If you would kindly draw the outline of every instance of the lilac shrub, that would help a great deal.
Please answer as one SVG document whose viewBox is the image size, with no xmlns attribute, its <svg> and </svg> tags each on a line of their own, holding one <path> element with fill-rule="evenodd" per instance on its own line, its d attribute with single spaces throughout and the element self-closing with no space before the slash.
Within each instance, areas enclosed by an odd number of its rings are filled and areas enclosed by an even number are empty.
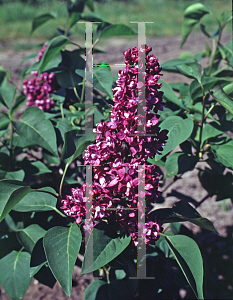
<svg viewBox="0 0 233 300">
<path fill-rule="evenodd" d="M 24 80 L 23 85 L 23 92 L 27 97 L 28 101 L 27 102 L 27 106 L 36 106 L 43 110 L 44 111 L 49 111 L 55 105 L 54 101 L 50 98 L 50 94 L 59 89 L 59 85 L 56 79 L 56 77 L 55 73 L 49 73 L 45 72 L 39 75 L 39 78 L 37 70 L 30 73 L 33 75 L 33 78 L 29 80 Z M 38 62 L 42 59 L 44 52 L 48 45 L 47 42 L 44 47 L 43 47 L 38 55 L 37 60 Z"/>
<path fill-rule="evenodd" d="M 116 87 L 110 92 L 115 79 L 107 62 L 103 62 L 88 70 L 84 55 L 101 52 L 95 46 L 100 38 L 136 34 L 128 25 L 104 23 L 94 12 L 89 16 L 83 12 L 84 4 L 80 5 L 80 0 L 68 1 L 68 12 L 67 27 L 45 45 L 38 55 L 36 64 L 20 71 L 21 78 L 33 70 L 31 79 L 25 81 L 20 95 L 11 80 L 10 73 L 0 67 L 0 105 L 4 106 L 0 121 L 1 144 L 0 149 L 0 284 L 11 299 L 20 300 L 28 288 L 33 277 L 43 284 L 52 288 L 57 281 L 65 293 L 72 298 L 73 270 L 76 263 L 82 265 L 81 275 L 92 272 L 94 276 L 102 277 L 88 284 L 84 296 L 84 300 L 111 299 L 131 300 L 178 299 L 180 287 L 187 293 L 185 299 L 203 299 L 203 277 L 205 276 L 204 292 L 206 299 L 231 298 L 229 280 L 222 281 L 221 290 L 214 291 L 213 286 L 219 286 L 219 274 L 225 278 L 232 278 L 231 267 L 228 275 L 222 267 L 226 262 L 215 236 L 208 234 L 209 243 L 203 244 L 205 231 L 192 238 L 193 234 L 182 222 L 188 221 L 206 230 L 217 232 L 213 224 L 195 209 L 215 196 L 217 201 L 232 199 L 233 163 L 232 122 L 233 118 L 232 51 L 232 40 L 225 45 L 221 43 L 222 31 L 233 15 L 223 14 L 218 22 L 218 31 L 209 34 L 201 23 L 202 32 L 213 39 L 213 50 L 208 47 L 195 55 L 185 52 L 179 58 L 164 62 L 161 67 L 156 57 L 150 53 L 152 49 L 145 45 L 124 52 L 125 68 L 119 72 Z M 94 24 L 97 38 L 91 50 L 78 45 L 70 38 L 72 27 L 80 21 L 89 21 L 93 18 L 103 24 Z M 194 3 L 187 8 L 184 14 L 181 45 L 183 45 L 195 25 L 206 15 L 213 13 L 201 3 Z M 168 190 L 179 178 L 181 186 L 186 184 L 184 174 L 195 169 L 200 183 L 207 193 L 203 199 L 195 199 L 191 193 L 183 194 L 173 188 L 170 194 Z M 160 80 L 162 67 L 164 72 L 170 72 L 185 76 L 191 80 L 189 85 L 182 81 L 169 83 Z M 33 20 L 32 32 L 56 16 L 48 13 L 37 17 Z M 87 109 L 86 88 L 92 71 L 93 104 Z M 89 122 L 89 116 L 97 126 L 94 135 L 88 136 L 80 134 Z M 158 202 L 166 201 L 165 196 L 179 199 L 172 207 L 159 208 Z M 94 10 L 92 1 L 82 1 L 89 9 Z M 20 119 L 19 106 L 28 105 Z M 202 254 L 211 258 L 203 266 Z M 207 66 L 202 67 L 203 57 L 208 57 Z M 72 50 L 65 49 L 68 44 L 79 47 Z M 231 252 L 227 250 L 226 254 L 230 266 Z M 199 238 L 200 250 L 194 239 Z M 158 189 L 160 181 L 162 190 L 160 195 Z M 225 241 L 220 237 L 222 242 L 228 244 L 228 236 Z M 54 68 L 48 71 L 48 64 Z M 212 257 L 219 264 L 213 264 Z M 53 59 L 58 54 L 61 59 Z M 83 256 L 82 262 L 76 261 Z M 169 184 L 166 178 L 172 179 Z"/>
<path fill-rule="evenodd" d="M 111 111 L 110 117 L 110 121 L 102 121 L 98 124 L 96 129 L 97 135 L 95 144 L 89 145 L 85 151 L 84 160 L 86 165 L 92 165 L 95 176 L 92 187 L 93 221 L 93 225 L 98 224 L 101 220 L 105 220 L 110 224 L 115 225 L 116 229 L 123 233 L 131 236 L 132 240 L 137 247 L 138 243 L 138 224 L 137 207 L 143 217 L 143 204 L 141 198 L 146 197 L 146 221 L 145 225 L 146 231 L 146 244 L 154 244 L 159 237 L 159 233 L 162 229 L 160 220 L 152 219 L 148 214 L 158 198 L 158 190 L 159 174 L 155 171 L 156 165 L 148 165 L 147 158 L 152 158 L 163 149 L 167 136 L 168 130 L 160 130 L 158 123 L 159 119 L 158 110 L 163 110 L 162 99 L 163 92 L 157 90 L 162 87 L 158 81 L 160 77 L 161 68 L 156 58 L 153 54 L 149 54 L 153 48 L 143 45 L 139 50 L 135 47 L 124 52 L 126 66 L 123 71 L 119 71 L 119 77 L 117 81 L 117 87 L 113 88 L 114 98 L 114 104 Z M 67 196 L 66 200 L 62 200 L 63 204 L 62 208 L 68 216 L 74 217 L 78 225 L 85 216 L 86 212 L 85 208 L 87 199 L 85 196 L 85 191 L 87 183 L 82 188 L 72 189 L 72 196 Z M 142 114 L 137 115 L 138 104 L 140 103 L 139 97 L 144 87 L 146 94 L 146 107 L 142 107 L 146 113 L 146 121 L 143 128 L 148 135 L 139 137 L 137 128 L 138 120 L 143 118 Z M 145 192 L 139 193 L 138 187 L 142 178 L 142 170 L 138 170 L 138 165 L 144 165 L 145 173 Z M 140 55 L 146 53 L 146 65 L 145 74 L 143 74 L 143 62 Z M 145 85 L 139 81 L 139 74 L 144 75 L 145 79 Z M 89 231 L 92 226 L 88 226 Z"/>
</svg>

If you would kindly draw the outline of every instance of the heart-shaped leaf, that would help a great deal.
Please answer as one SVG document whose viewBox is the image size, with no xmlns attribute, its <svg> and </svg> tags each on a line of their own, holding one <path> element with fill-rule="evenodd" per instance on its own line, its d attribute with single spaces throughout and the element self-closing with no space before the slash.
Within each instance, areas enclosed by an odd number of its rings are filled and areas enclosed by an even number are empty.
<svg viewBox="0 0 233 300">
<path fill-rule="evenodd" d="M 43 111 L 37 107 L 31 106 L 26 109 L 22 117 L 22 121 L 12 121 L 13 125 L 19 134 L 25 137 L 40 146 L 44 148 L 54 155 L 58 156 L 57 148 L 56 137 L 55 131 L 51 122 L 45 119 L 45 115 Z"/>
</svg>

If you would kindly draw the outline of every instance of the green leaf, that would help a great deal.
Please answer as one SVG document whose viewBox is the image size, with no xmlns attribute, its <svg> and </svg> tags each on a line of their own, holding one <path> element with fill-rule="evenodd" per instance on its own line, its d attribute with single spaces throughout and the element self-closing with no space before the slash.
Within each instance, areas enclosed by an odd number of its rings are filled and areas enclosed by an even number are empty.
<svg viewBox="0 0 233 300">
<path fill-rule="evenodd" d="M 223 90 L 227 95 L 229 97 L 233 97 L 233 83 L 226 85 L 223 89 Z"/>
<path fill-rule="evenodd" d="M 209 33 L 207 31 L 204 24 L 200 24 L 201 31 L 209 38 L 211 37 Z M 206 45 L 208 46 L 207 43 Z M 208 54 L 207 55 L 208 57 Z"/>
<path fill-rule="evenodd" d="M 67 37 L 63 36 L 59 36 L 54 38 L 48 43 L 48 45 L 46 49 L 40 62 L 39 68 L 39 72 L 38 77 L 45 69 L 45 68 L 52 59 L 68 44 L 70 44 L 70 42 Z"/>
<path fill-rule="evenodd" d="M 5 179 L 0 181 L 0 222 L 4 219 L 6 215 L 10 212 L 17 203 L 29 193 L 33 190 L 23 182 L 18 181 L 14 180 L 7 180 Z"/>
<path fill-rule="evenodd" d="M 69 118 L 64 118 L 66 119 L 63 119 L 59 121 L 58 122 L 56 126 L 59 130 L 61 134 L 61 136 L 64 142 L 65 136 L 64 138 L 65 133 L 72 130 L 73 128 L 68 119 Z"/>
<path fill-rule="evenodd" d="M 44 250 L 43 245 L 43 238 L 40 238 L 36 243 L 32 251 L 30 265 L 30 276 L 32 277 L 45 265 L 47 261 Z"/>
<path fill-rule="evenodd" d="M 163 95 L 166 100 L 176 104 L 177 105 L 181 108 L 186 109 L 186 108 L 176 95 L 170 85 L 168 84 L 164 81 L 160 80 L 160 81 L 162 84 L 162 88 L 160 89 L 163 93 L 164 91 L 164 95 Z"/>
<path fill-rule="evenodd" d="M 66 164 L 69 164 L 86 150 L 88 145 L 92 144 L 96 136 L 95 135 L 91 136 L 79 135 L 79 132 L 81 131 L 73 130 L 65 133 L 65 140 L 62 151 L 62 155 L 63 159 Z"/>
<path fill-rule="evenodd" d="M 56 137 L 55 131 L 51 122 L 45 119 L 45 115 L 43 111 L 37 107 L 31 106 L 26 109 L 22 117 L 22 121 L 12 121 L 13 125 L 19 134 L 34 142 L 40 146 L 44 148 L 53 154 L 53 155 L 58 156 L 57 148 Z"/>
<path fill-rule="evenodd" d="M 47 13 L 34 18 L 33 20 L 31 32 L 30 34 L 31 34 L 38 28 L 47 22 L 52 19 L 55 19 L 56 18 L 56 14 L 53 12 L 49 13 Z"/>
<path fill-rule="evenodd" d="M 61 63 L 62 57 L 60 52 L 58 52 L 48 63 L 44 70 L 42 71 L 47 72 L 52 72 L 53 68 L 57 68 L 57 66 Z M 25 75 L 29 74 L 33 71 L 39 71 L 40 63 L 41 65 L 41 60 L 35 63 L 31 66 L 25 71 Z"/>
<path fill-rule="evenodd" d="M 19 108 L 21 106 L 25 103 L 26 97 L 27 96 L 23 94 L 19 94 L 16 98 L 13 104 L 10 108 L 10 113 L 12 117 L 14 114 Z"/>
<path fill-rule="evenodd" d="M 21 165 L 22 169 L 23 169 L 27 176 L 38 175 L 49 173 L 53 172 L 45 165 L 45 164 L 40 161 L 22 161 L 20 165 Z"/>
<path fill-rule="evenodd" d="M 12 84 L 11 85 L 0 87 L 0 100 L 4 106 L 5 105 L 8 109 L 9 108 L 13 101 L 15 96 L 16 90 Z"/>
<path fill-rule="evenodd" d="M 168 139 L 164 147 L 161 155 L 157 154 L 156 153 L 155 160 L 157 161 L 159 160 L 165 155 L 171 151 L 177 146 L 183 142 L 190 137 L 191 134 L 193 129 L 193 122 L 190 118 L 182 119 L 181 117 L 177 116 L 171 116 L 166 119 L 160 124 L 161 130 L 166 129 L 169 131 L 168 134 Z"/>
<path fill-rule="evenodd" d="M 190 238 L 186 236 L 180 235 L 174 236 L 165 236 L 165 239 L 176 260 L 184 275 L 186 279 L 193 291 L 197 299 L 204 299 L 203 294 L 203 265 L 201 253 L 195 241 Z"/>
<path fill-rule="evenodd" d="M 186 154 L 186 153 L 181 152 L 177 152 L 170 155 L 167 159 L 165 164 L 167 173 L 166 176 L 169 178 L 174 176 L 178 174 L 183 174 L 188 171 L 191 170 L 193 170 L 195 166 L 198 161 L 198 158 L 195 156 Z"/>
<path fill-rule="evenodd" d="M 32 278 L 30 276 L 30 254 L 26 252 L 21 252 L 13 251 L 0 260 L 0 281 L 2 286 L 6 292 L 12 300 L 20 300 L 22 299 L 30 284 Z"/>
<path fill-rule="evenodd" d="M 216 128 L 215 124 L 213 122 L 211 123 L 206 123 L 203 128 L 202 137 L 202 141 L 201 146 L 203 145 L 204 141 L 205 141 L 213 137 L 215 137 L 222 134 L 224 132 Z"/>
<path fill-rule="evenodd" d="M 218 43 L 219 48 L 218 46 L 218 48 L 222 56 L 222 59 L 226 60 L 232 67 L 233 64 L 233 54 L 232 47 L 230 48 L 226 47 L 228 46 L 224 46 L 220 43 Z"/>
<path fill-rule="evenodd" d="M 87 286 L 87 287 L 84 294 L 84 300 L 109 300 L 108 291 L 108 283 L 102 280 L 97 280 L 92 282 Z M 102 289 L 104 288 L 100 288 L 104 286 L 106 288 Z"/>
<path fill-rule="evenodd" d="M 94 5 L 93 0 L 86 0 L 85 3 L 86 7 L 87 5 L 88 7 L 91 11 L 94 11 Z"/>
<path fill-rule="evenodd" d="M 5 115 L 3 113 L 0 117 L 0 129 L 4 129 L 8 128 L 8 124 L 10 123 L 10 119 Z"/>
<path fill-rule="evenodd" d="M 80 75 L 76 73 L 76 69 L 80 69 L 84 70 L 85 68 L 85 60 L 80 56 L 79 51 L 80 50 L 68 51 L 66 50 L 61 52 L 62 60 L 58 68 L 58 73 L 56 73 L 56 78 L 59 84 L 64 88 L 75 87 L 80 83 L 81 83 L 83 79 Z M 60 68 L 61 71 L 59 71 Z"/>
<path fill-rule="evenodd" d="M 69 28 L 71 28 L 80 20 L 81 14 L 80 12 L 74 12 L 76 11 L 70 13 L 69 25 Z"/>
<path fill-rule="evenodd" d="M 186 40 L 189 35 L 194 27 L 201 19 L 204 15 L 209 13 L 209 12 L 203 4 L 199 3 L 195 3 L 187 7 L 187 8 L 184 13 L 184 20 L 182 26 L 182 39 L 180 47 L 182 47 Z"/>
<path fill-rule="evenodd" d="M 60 163 L 60 158 L 56 156 L 51 155 L 47 150 L 43 149 L 42 152 L 43 159 L 47 162 L 48 165 L 59 165 Z"/>
<path fill-rule="evenodd" d="M 46 188 L 37 189 L 41 191 L 42 192 L 35 191 L 34 192 L 27 195 L 16 205 L 13 208 L 15 211 L 26 212 L 32 211 L 39 212 L 54 210 L 56 211 L 57 198 L 56 197 L 42 191 L 48 191 L 56 195 L 56 194 L 55 190 L 49 187 L 44 187 Z"/>
<path fill-rule="evenodd" d="M 75 262 L 77 258 L 81 244 L 82 238 L 81 232 L 79 228 L 75 222 L 69 228 L 60 226 L 54 227 L 47 231 L 43 239 L 43 243 L 46 256 L 49 266 L 54 276 L 57 280 L 66 294 L 70 296 L 72 288 L 72 278 Z"/>
<path fill-rule="evenodd" d="M 45 235 L 46 231 L 41 227 L 37 224 L 33 224 L 23 229 L 18 230 L 16 233 L 18 239 L 22 246 L 31 254 L 34 247 L 37 241 Z"/>
<path fill-rule="evenodd" d="M 105 93 L 111 98 L 113 97 L 112 88 L 112 83 L 113 83 L 112 79 L 112 75 L 110 66 L 107 62 L 103 62 L 100 64 L 98 64 L 94 66 L 93 73 L 93 87 Z"/>
<path fill-rule="evenodd" d="M 224 144 L 220 146 L 219 146 L 217 150 L 216 149 L 216 154 L 218 161 L 224 165 L 225 166 L 229 168 L 233 169 L 233 144 Z"/>
<path fill-rule="evenodd" d="M 163 70 L 163 71 L 175 73 L 179 73 L 179 72 L 176 68 L 177 65 L 185 64 L 190 63 L 195 63 L 196 61 L 196 59 L 194 58 L 192 58 L 188 57 L 190 58 L 177 59 L 173 59 L 165 62 L 161 64 L 161 66 Z"/>
<path fill-rule="evenodd" d="M 223 86 L 224 84 L 224 86 L 228 84 L 232 83 L 232 81 L 228 79 L 222 78 L 216 78 L 205 76 L 203 76 L 202 80 L 202 84 L 204 88 L 205 93 L 209 91 L 208 90 L 214 87 L 217 83 Z M 190 87 L 190 93 L 193 100 L 197 99 L 198 97 L 202 97 L 202 90 L 200 85 L 198 81 L 196 80 L 195 80 L 191 82 Z"/>
<path fill-rule="evenodd" d="M 100 38 L 112 36 L 123 36 L 132 35 L 136 35 L 138 34 L 131 29 L 131 28 L 126 25 L 122 24 L 114 24 L 107 26 L 100 34 L 99 38 Z"/>
<path fill-rule="evenodd" d="M 85 12 L 81 14 L 81 19 L 84 20 L 91 22 L 104 22 L 104 20 L 101 16 L 96 13 L 92 12 Z"/>
<path fill-rule="evenodd" d="M 217 102 L 219 103 L 233 115 L 233 99 L 228 96 L 223 90 L 223 89 L 219 84 L 212 89 L 212 95 Z"/>
<path fill-rule="evenodd" d="M 110 227 L 104 222 L 103 222 L 96 225 L 92 230 L 93 242 L 94 248 L 92 245 L 90 237 L 87 244 L 86 253 L 85 251 L 84 260 L 82 266 L 82 274 L 92 272 L 100 268 L 105 265 L 111 261 L 121 253 L 129 244 L 131 240 L 131 237 L 118 237 L 114 235 Z M 89 256 L 90 251 L 93 251 L 93 261 L 86 261 L 86 257 L 90 257 Z"/>
<path fill-rule="evenodd" d="M 180 201 L 175 204 L 174 205 L 172 209 L 170 214 L 165 218 L 164 223 L 168 223 L 180 221 L 188 221 L 202 228 L 212 231 L 217 232 L 217 231 L 213 225 L 208 219 L 204 218 L 201 217 L 201 216 L 188 202 L 184 201 Z"/>
<path fill-rule="evenodd" d="M 23 181 L 25 174 L 23 170 L 12 171 L 10 172 L 4 170 L 0 170 L 0 179 L 12 179 L 16 180 Z"/>
<path fill-rule="evenodd" d="M 190 63 L 186 64 L 178 65 L 176 67 L 178 71 L 179 71 L 183 74 L 188 77 L 190 77 L 198 80 L 199 83 L 201 83 L 202 77 L 204 73 L 203 69 L 201 65 L 197 63 Z"/>
</svg>

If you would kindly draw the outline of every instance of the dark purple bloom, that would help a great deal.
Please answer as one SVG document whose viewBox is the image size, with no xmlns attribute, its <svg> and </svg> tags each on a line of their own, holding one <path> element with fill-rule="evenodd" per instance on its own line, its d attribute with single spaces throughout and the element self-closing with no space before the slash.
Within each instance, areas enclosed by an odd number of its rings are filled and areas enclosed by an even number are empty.
<svg viewBox="0 0 233 300">
<path fill-rule="evenodd" d="M 159 81 L 161 68 L 157 60 L 154 55 L 148 55 L 152 48 L 144 45 L 139 50 L 135 47 L 124 52 L 126 66 L 123 71 L 119 71 L 119 77 L 117 81 L 117 87 L 113 89 L 114 101 L 109 121 L 98 123 L 96 131 L 97 135 L 95 144 L 89 145 L 85 152 L 84 159 L 86 165 L 93 165 L 94 177 L 94 181 L 92 191 L 92 202 L 95 212 L 92 216 L 94 225 L 103 220 L 113 225 L 123 233 L 130 235 L 135 245 L 138 245 L 138 230 L 141 225 L 138 224 L 138 210 L 141 214 L 141 218 L 145 215 L 146 222 L 144 230 L 147 244 L 154 244 L 158 238 L 161 227 L 157 220 L 151 220 L 148 215 L 149 212 L 158 198 L 158 189 L 159 175 L 155 170 L 155 165 L 147 165 L 147 158 L 152 158 L 161 151 L 167 139 L 167 130 L 160 130 L 158 123 L 159 119 L 158 110 L 163 110 L 162 99 L 163 93 L 157 90 L 162 87 Z M 64 209 L 66 214 L 74 216 L 73 211 L 76 210 L 76 220 L 80 221 L 84 216 L 81 210 L 73 200 L 74 196 L 67 196 L 67 200 L 62 200 Z M 145 89 L 146 103 L 144 109 L 146 120 L 144 120 L 144 116 L 138 114 L 138 105 L 141 101 L 139 98 L 142 89 Z M 145 132 L 150 136 L 138 136 L 138 124 L 143 124 Z M 138 187 L 143 178 L 145 181 L 145 190 L 138 193 Z M 143 62 L 140 55 L 144 52 L 146 56 L 145 69 L 145 73 L 143 73 Z M 143 177 L 137 166 L 144 166 L 145 176 Z M 146 200 L 146 211 L 143 211 L 143 196 Z M 145 79 L 145 87 L 143 82 L 139 80 L 143 75 Z M 76 191 L 83 191 L 83 188 Z"/>
</svg>

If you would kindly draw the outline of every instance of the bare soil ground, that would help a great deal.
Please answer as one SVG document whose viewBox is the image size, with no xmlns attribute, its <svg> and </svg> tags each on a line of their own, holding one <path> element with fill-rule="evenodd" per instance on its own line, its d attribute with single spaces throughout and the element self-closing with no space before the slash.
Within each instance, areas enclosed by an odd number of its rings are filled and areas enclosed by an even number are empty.
<svg viewBox="0 0 233 300">
<path fill-rule="evenodd" d="M 220 235 L 203 230 L 194 225 L 183 224 L 192 230 L 193 237 L 199 244 L 206 265 L 204 265 L 206 278 L 204 284 L 206 299 L 233 299 L 233 244 L 232 240 L 233 236 L 233 207 L 231 202 L 216 202 L 214 197 L 208 197 L 197 209 L 200 214 L 212 221 Z M 168 60 L 178 58 L 183 51 L 189 51 L 195 54 L 204 48 L 205 40 L 211 47 L 211 41 L 198 34 L 190 36 L 182 49 L 179 48 L 181 36 L 169 37 L 147 37 L 147 44 L 152 47 L 152 51 L 155 56 L 159 58 L 159 62 L 162 63 Z M 175 182 L 171 186 L 169 180 L 166 182 L 168 187 L 164 189 L 163 196 L 165 201 L 158 204 L 158 208 L 163 207 L 170 207 L 181 198 L 191 198 L 198 203 L 207 195 L 207 191 L 203 189 L 198 178 L 198 168 L 205 168 L 200 163 L 194 170 L 185 173 L 183 177 Z M 72 291 L 71 298 L 65 295 L 57 282 L 52 290 L 33 279 L 29 288 L 22 300 L 66 300 L 70 299 L 79 300 L 84 300 L 83 296 L 85 288 L 94 278 L 90 275 L 81 276 L 80 267 L 75 266 L 73 281 L 74 286 Z M 133 46 L 137 46 L 137 39 L 132 39 L 128 40 L 122 39 L 109 39 L 99 47 L 108 52 L 105 54 L 94 54 L 94 63 L 105 61 L 109 62 L 114 74 L 124 66 L 112 66 L 115 64 L 123 64 L 123 51 L 127 50 Z M 12 70 L 12 79 L 20 89 L 21 88 L 18 74 L 19 70 L 30 64 L 30 60 L 19 67 L 20 61 L 26 56 L 35 51 L 12 51 L 13 43 L 10 43 L 0 44 L 0 63 L 7 71 L 11 66 Z M 163 80 L 167 82 L 177 82 L 181 80 L 189 82 L 184 76 L 164 72 Z M 190 292 L 182 291 L 175 296 L 171 291 L 164 295 L 164 299 L 190 299 Z M 6 300 L 10 299 L 3 289 L 1 288 L 0 300 Z M 225 44 L 232 38 L 228 35 L 223 35 L 222 44 Z M 85 44 L 81 40 L 80 45 Z"/>
</svg>

